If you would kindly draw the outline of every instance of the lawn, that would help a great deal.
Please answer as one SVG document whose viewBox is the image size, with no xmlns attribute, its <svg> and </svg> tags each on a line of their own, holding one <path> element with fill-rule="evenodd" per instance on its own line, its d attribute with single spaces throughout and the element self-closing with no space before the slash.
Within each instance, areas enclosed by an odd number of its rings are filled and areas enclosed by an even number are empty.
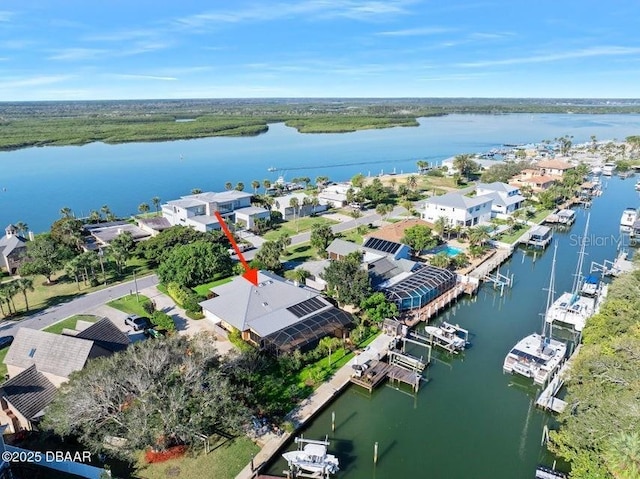
<svg viewBox="0 0 640 479">
<path fill-rule="evenodd" d="M 143 295 L 138 295 L 138 299 L 134 293 L 111 301 L 107 303 L 109 306 L 129 314 L 136 314 L 140 316 L 148 316 L 148 313 L 143 309 L 143 304 L 150 301 L 150 299 Z"/>
<path fill-rule="evenodd" d="M 286 251 L 283 257 L 284 261 L 291 261 L 302 262 L 310 260 L 317 259 L 317 253 L 316 248 L 312 247 L 308 242 L 289 247 Z"/>
<path fill-rule="evenodd" d="M 507 234 L 503 233 L 499 235 L 496 239 L 501 242 L 505 243 L 512 244 L 524 234 L 527 229 L 528 228 L 524 226 L 520 226 L 519 228 L 514 228 L 511 232 Z"/>
<path fill-rule="evenodd" d="M 537 224 L 541 223 L 544 219 L 554 211 L 553 209 L 543 209 L 539 211 L 529 220 L 529 221 L 533 222 Z"/>
<path fill-rule="evenodd" d="M 326 224 L 333 225 L 339 222 L 319 216 L 321 217 L 303 217 L 299 219 L 288 221 L 275 225 L 274 229 L 264 234 L 263 237 L 267 240 L 276 240 L 284 233 L 285 233 L 291 236 L 310 230 L 316 224 Z"/>
<path fill-rule="evenodd" d="M 197 286 L 192 288 L 198 295 L 206 297 L 208 294 L 211 288 L 225 284 L 232 281 L 236 277 L 233 276 L 219 279 L 203 284 Z"/>
<path fill-rule="evenodd" d="M 5 347 L 7 348 L 0 349 L 0 378 L 4 378 L 7 373 L 7 368 L 3 361 L 4 361 L 6 355 L 9 349 L 9 347 Z"/>
<path fill-rule="evenodd" d="M 56 334 L 61 334 L 64 329 L 75 329 L 78 320 L 86 321 L 92 323 L 96 322 L 99 318 L 93 315 L 75 315 L 68 318 L 58 322 L 44 329 L 44 331 Z"/>
<path fill-rule="evenodd" d="M 377 229 L 377 227 L 370 228 L 366 225 L 362 225 L 361 227 L 354 229 L 349 230 L 345 232 L 340 233 L 341 239 L 348 241 L 353 242 L 359 245 L 362 245 L 364 240 L 364 235 L 357 230 L 366 228 L 366 232 L 363 234 L 366 234 Z"/>
<path fill-rule="evenodd" d="M 212 449 L 210 453 L 199 452 L 192 456 L 188 454 L 181 458 L 171 460 L 163 463 L 143 464 L 141 459 L 137 475 L 141 479 L 165 479 L 169 477 L 180 479 L 204 478 L 227 479 L 232 479 L 250 462 L 252 457 L 259 451 L 259 447 L 252 442 L 248 437 L 244 436 L 230 440 L 222 439 L 211 444 Z"/>
<path fill-rule="evenodd" d="M 33 279 L 34 292 L 27 292 L 30 314 L 70 300 L 77 296 L 103 289 L 116 283 L 128 281 L 133 279 L 133 267 L 136 267 L 136 274 L 138 278 L 152 272 L 145 259 L 134 258 L 129 261 L 127 271 L 120 278 L 112 271 L 108 271 L 106 275 L 107 285 L 101 284 L 92 288 L 89 284 L 86 285 L 81 282 L 77 286 L 74 280 L 68 280 L 62 270 L 52 276 L 53 284 L 47 285 L 45 276 L 37 275 L 29 278 Z M 18 311 L 18 315 L 11 318 L 21 318 L 26 312 L 26 308 L 23 294 L 17 294 L 13 300 Z M 102 281 L 102 276 L 99 272 L 98 279 Z"/>
</svg>

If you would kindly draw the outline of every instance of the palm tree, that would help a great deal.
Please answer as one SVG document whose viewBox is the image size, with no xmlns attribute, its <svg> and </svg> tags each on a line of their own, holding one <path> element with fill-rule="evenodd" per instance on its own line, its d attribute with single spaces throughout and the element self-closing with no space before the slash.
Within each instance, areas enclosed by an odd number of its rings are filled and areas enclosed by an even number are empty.
<svg viewBox="0 0 640 479">
<path fill-rule="evenodd" d="M 20 221 L 15 224 L 15 225 L 18 235 L 24 237 L 27 232 L 28 232 L 29 228 L 27 224 L 21 221 Z"/>
<path fill-rule="evenodd" d="M 196 194 L 200 194 L 204 191 L 202 189 L 198 188 L 194 188 L 191 190 L 191 194 L 196 195 Z"/>
<path fill-rule="evenodd" d="M 257 180 L 253 180 L 251 183 L 251 185 L 254 190 L 254 195 L 256 195 L 260 186 L 260 182 Z"/>
<path fill-rule="evenodd" d="M 12 282 L 5 283 L 4 286 L 6 301 L 8 306 L 12 307 L 14 312 L 17 312 L 13 298 L 20 290 L 18 286 L 17 281 L 10 281 Z"/>
<path fill-rule="evenodd" d="M 413 202 L 409 200 L 406 200 L 402 201 L 401 206 L 406 209 L 407 213 L 407 217 L 413 215 L 417 212 L 414 208 Z"/>
<path fill-rule="evenodd" d="M 150 208 L 148 204 L 146 203 L 141 203 L 138 207 L 138 209 L 141 214 L 145 214 L 149 212 Z"/>
<path fill-rule="evenodd" d="M 407 179 L 407 186 L 412 190 L 416 190 L 418 185 L 418 179 L 416 175 L 410 175 Z"/>
<path fill-rule="evenodd" d="M 453 163 L 454 168 L 459 172 L 462 177 L 468 178 L 470 174 L 477 170 L 478 166 L 473 160 L 473 154 L 463 154 L 455 156 Z"/>
<path fill-rule="evenodd" d="M 161 198 L 157 196 L 154 196 L 151 201 L 155 208 L 157 217 L 159 214 L 159 210 L 161 202 Z"/>
<path fill-rule="evenodd" d="M 115 216 L 110 209 L 108 205 L 107 206 L 106 204 L 101 207 L 100 212 L 104 215 L 106 220 L 109 221 L 113 221 L 115 220 Z"/>
<path fill-rule="evenodd" d="M 90 223 L 99 223 L 101 220 L 101 213 L 95 210 L 91 210 L 89 215 L 88 219 Z"/>
<path fill-rule="evenodd" d="M 73 211 L 68 207 L 64 207 L 60 209 L 60 213 L 63 218 L 72 218 L 73 216 Z"/>
<path fill-rule="evenodd" d="M 349 212 L 349 214 L 355 221 L 355 225 L 357 229 L 358 226 L 358 221 L 357 221 L 362 215 L 362 213 L 357 209 L 351 209 L 353 210 Z"/>
<path fill-rule="evenodd" d="M 311 276 L 310 272 L 302 268 L 297 268 L 293 271 L 292 275 L 295 281 L 299 283 L 304 283 L 306 279 L 307 278 Z"/>
<path fill-rule="evenodd" d="M 442 216 L 441 216 L 435 221 L 433 230 L 442 238 L 443 238 L 444 233 L 448 230 L 448 221 L 446 217 Z"/>
<path fill-rule="evenodd" d="M 316 195 L 311 198 L 312 212 L 312 216 L 315 216 L 317 206 L 319 206 L 319 200 Z"/>
<path fill-rule="evenodd" d="M 375 210 L 377 214 L 381 216 L 383 219 L 387 219 L 386 216 L 391 213 L 392 209 L 393 211 L 393 206 L 382 203 L 377 205 Z"/>
<path fill-rule="evenodd" d="M 299 201 L 297 197 L 292 197 L 289 202 L 289 207 L 293 208 L 294 216 L 294 222 L 296 222 L 296 233 L 298 230 L 298 224 L 296 220 L 296 214 L 299 207 L 300 206 Z"/>
<path fill-rule="evenodd" d="M 310 177 L 308 177 L 304 176 L 306 177 L 301 177 L 300 180 L 305 183 L 305 189 L 308 189 L 311 182 L 311 181 Z"/>
<path fill-rule="evenodd" d="M 233 186 L 231 182 L 226 182 L 225 185 L 225 190 L 229 191 L 229 190 L 233 189 Z"/>
<path fill-rule="evenodd" d="M 312 205 L 312 200 L 310 197 L 306 196 L 303 198 L 302 205 L 302 209 L 305 209 L 306 213 L 307 215 L 308 213 L 308 207 Z"/>
<path fill-rule="evenodd" d="M 395 192 L 397 184 L 397 178 L 393 177 L 389 180 L 389 183 L 393 191 Z"/>
<path fill-rule="evenodd" d="M 17 280 L 16 283 L 18 291 L 22 292 L 24 296 L 25 305 L 26 307 L 26 311 L 29 312 L 29 307 L 27 293 L 29 291 L 34 292 L 33 280 L 29 278 L 24 278 L 24 277 Z"/>
<path fill-rule="evenodd" d="M 235 188 L 238 191 L 243 191 L 245 187 L 244 183 L 242 182 L 238 182 Z"/>
<path fill-rule="evenodd" d="M 447 268 L 451 263 L 451 257 L 445 252 L 440 252 L 432 257 L 429 261 L 431 265 L 436 267 L 443 268 Z"/>
<path fill-rule="evenodd" d="M 263 186 L 265 190 L 265 192 L 266 194 L 266 190 L 270 188 L 271 186 L 271 181 L 268 179 L 264 179 L 262 183 Z"/>
<path fill-rule="evenodd" d="M 325 185 L 329 180 L 330 179 L 326 176 L 318 176 L 315 180 L 316 184 L 319 189 Z"/>
<path fill-rule="evenodd" d="M 469 241 L 471 246 L 483 246 L 486 241 L 490 238 L 489 232 L 487 228 L 482 226 L 473 228 L 469 230 Z"/>
</svg>

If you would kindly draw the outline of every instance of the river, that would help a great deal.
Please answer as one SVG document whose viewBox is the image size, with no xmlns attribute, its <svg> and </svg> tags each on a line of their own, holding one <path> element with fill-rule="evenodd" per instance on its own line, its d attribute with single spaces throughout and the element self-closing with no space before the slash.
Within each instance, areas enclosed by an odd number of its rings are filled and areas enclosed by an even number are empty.
<svg viewBox="0 0 640 479">
<path fill-rule="evenodd" d="M 415 396 L 406 388 L 396 389 L 388 385 L 381 386 L 371 394 L 356 386 L 351 386 L 311 422 L 304 432 L 306 438 L 321 439 L 328 433 L 331 443 L 330 450 L 340 458 L 342 471 L 336 477 L 354 479 L 418 478 L 445 479 L 489 478 L 494 479 L 532 478 L 539 462 L 550 464 L 553 460 L 541 445 L 543 425 L 553 426 L 553 416 L 535 408 L 537 389 L 528 382 L 501 372 L 504 356 L 519 339 L 541 329 L 553 252 L 553 243 L 545 252 L 534 255 L 517 249 L 511 260 L 503 265 L 500 271 L 514 273 L 514 286 L 501 297 L 499 292 L 484 284 L 476 297 L 461 301 L 438 318 L 459 324 L 471 332 L 471 346 L 462 357 L 448 358 L 442 356 L 427 369 L 428 381 Z M 577 220 L 570 231 L 556 233 L 554 240 L 558 245 L 557 258 L 556 296 L 571 288 L 587 214 L 591 212 L 584 271 L 588 273 L 591 261 L 601 262 L 606 259 L 614 259 L 619 243 L 619 217 L 626 206 L 638 206 L 638 194 L 634 189 L 635 179 L 604 179 L 606 189 L 602 197 L 596 199 L 591 210 L 577 209 Z M 272 465 L 269 472 L 281 474 L 287 463 L 280 461 Z M 379 442 L 378 464 L 373 464 L 374 442 Z M 336 411 L 336 432 L 331 433 L 331 414 Z"/>
<path fill-rule="evenodd" d="M 374 175 L 384 171 L 416 171 L 416 160 L 422 159 L 433 162 L 461 153 L 482 152 L 504 144 L 535 142 L 568 134 L 577 142 L 588 141 L 591 134 L 600 139 L 624 138 L 640 132 L 640 115 L 509 114 L 505 115 L 452 115 L 419 119 L 420 127 L 381 129 L 342 134 L 302 134 L 281 124 L 271 124 L 267 133 L 254 137 L 230 138 L 221 137 L 180 141 L 110 145 L 99 143 L 77 146 L 31 148 L 0 153 L 0 225 L 24 221 L 36 232 L 46 231 L 59 214 L 61 207 L 70 207 L 77 216 L 84 216 L 106 204 L 119 216 L 137 213 L 137 206 L 144 202 L 151 205 L 151 198 L 157 196 L 166 201 L 189 193 L 193 188 L 220 191 L 226 182 L 243 182 L 249 192 L 251 180 L 276 179 L 280 174 L 289 179 L 298 176 L 328 176 L 335 180 L 344 180 L 359 172 Z M 277 168 L 272 173 L 266 170 L 271 167 Z"/>
</svg>

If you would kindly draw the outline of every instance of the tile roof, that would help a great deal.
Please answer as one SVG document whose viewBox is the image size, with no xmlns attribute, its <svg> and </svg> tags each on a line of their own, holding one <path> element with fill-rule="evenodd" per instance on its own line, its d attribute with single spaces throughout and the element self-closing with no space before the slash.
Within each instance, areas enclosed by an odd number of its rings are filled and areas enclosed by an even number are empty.
<svg viewBox="0 0 640 479">
<path fill-rule="evenodd" d="M 17 375 L 0 385 L 0 395 L 5 398 L 19 413 L 29 420 L 39 417 L 44 409 L 51 403 L 56 394 L 56 387 L 41 373 L 37 369 L 34 364 Z"/>
<path fill-rule="evenodd" d="M 131 342 L 127 334 L 123 333 L 109 318 L 103 318 L 80 332 L 74 337 L 78 338 L 93 341 L 94 343 L 107 350 L 113 352 L 121 351 L 127 348 Z"/>
<path fill-rule="evenodd" d="M 421 219 L 416 218 L 407 219 L 386 225 L 366 235 L 368 237 L 374 237 L 396 242 L 400 243 L 404 236 L 405 230 L 417 225 L 429 226 L 429 223 Z"/>
<path fill-rule="evenodd" d="M 545 160 L 538 162 L 536 166 L 539 168 L 544 168 L 555 169 L 566 170 L 575 168 L 576 167 L 564 161 L 556 160 Z"/>
<path fill-rule="evenodd" d="M 82 369 L 89 357 L 93 345 L 93 341 L 55 334 L 23 327 L 17 331 L 14 341 L 10 347 L 4 360 L 5 364 L 23 368 L 27 368 L 35 364 L 39 371 L 67 378 L 71 373 Z"/>
</svg>

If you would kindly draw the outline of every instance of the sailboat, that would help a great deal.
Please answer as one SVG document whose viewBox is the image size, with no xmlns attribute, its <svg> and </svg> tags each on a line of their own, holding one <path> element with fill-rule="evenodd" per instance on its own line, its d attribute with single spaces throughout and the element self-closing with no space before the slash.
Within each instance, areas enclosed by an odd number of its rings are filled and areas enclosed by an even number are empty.
<svg viewBox="0 0 640 479">
<path fill-rule="evenodd" d="M 548 324 L 558 323 L 562 325 L 569 326 L 578 332 L 582 332 L 587 320 L 595 313 L 596 303 L 598 298 L 580 294 L 583 284 L 582 268 L 584 260 L 586 241 L 589 223 L 590 215 L 589 215 L 586 222 L 584 234 L 581 240 L 581 244 L 579 254 L 572 290 L 564 293 L 555 301 L 547 311 L 545 319 Z"/>
<path fill-rule="evenodd" d="M 533 379 L 536 384 L 545 384 L 558 368 L 564 359 L 566 352 L 566 343 L 547 337 L 547 325 L 546 320 L 543 324 L 542 335 L 534 333 L 518 341 L 506 356 L 503 365 L 503 371 L 513 374 L 518 374 Z M 547 298 L 547 312 L 553 301 L 557 244 L 555 245 L 549 286 Z"/>
</svg>

